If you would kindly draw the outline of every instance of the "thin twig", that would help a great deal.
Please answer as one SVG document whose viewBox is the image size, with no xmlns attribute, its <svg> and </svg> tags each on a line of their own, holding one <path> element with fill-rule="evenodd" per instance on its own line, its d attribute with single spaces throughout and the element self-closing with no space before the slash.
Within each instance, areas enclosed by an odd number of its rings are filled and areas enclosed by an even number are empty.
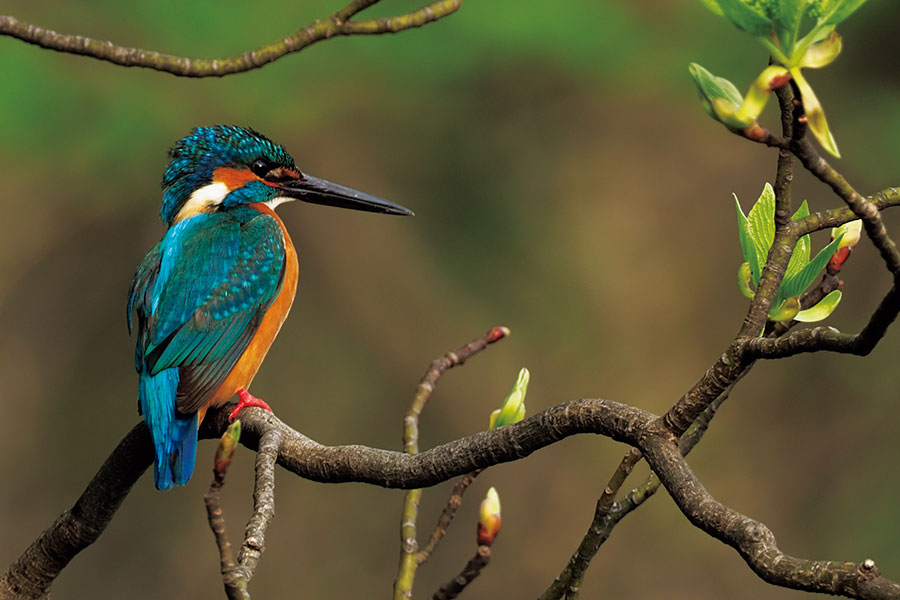
<svg viewBox="0 0 900 600">
<path fill-rule="evenodd" d="M 808 140 L 795 140 L 792 146 L 792 151 L 807 169 L 824 183 L 830 186 L 836 194 L 843 199 L 854 215 L 862 220 L 867 235 L 878 250 L 888 269 L 895 277 L 900 276 L 900 253 L 895 243 L 888 234 L 883 222 L 879 208 L 875 203 L 860 195 L 846 179 L 823 158 L 818 153 Z"/>
<path fill-rule="evenodd" d="M 476 552 L 459 574 L 435 592 L 432 600 L 451 600 L 458 597 L 461 592 L 474 580 L 489 563 L 491 556 L 491 548 L 486 545 L 479 545 Z"/>
<path fill-rule="evenodd" d="M 858 218 L 848 206 L 842 207 L 814 213 L 792 223 L 797 238 L 810 233 L 828 228 L 837 227 Z M 900 190 L 896 187 L 888 187 L 867 197 L 866 201 L 874 206 L 877 210 L 882 211 L 887 208 L 900 205 Z"/>
<path fill-rule="evenodd" d="M 604 537 L 602 525 L 614 503 L 616 495 L 641 457 L 640 451 L 635 448 L 631 448 L 622 459 L 608 482 L 596 504 L 594 516 L 590 527 L 564 570 L 540 599 L 562 597 L 563 592 L 568 600 L 577 598 L 586 571 L 600 546 L 608 536 Z"/>
<path fill-rule="evenodd" d="M 505 327 L 494 327 L 484 335 L 461 347 L 434 360 L 421 379 L 410 407 L 404 419 L 403 436 L 404 453 L 413 455 L 418 453 L 418 420 L 441 375 L 449 369 L 462 364 L 470 357 L 495 342 L 509 335 L 510 331 Z M 394 586 L 394 599 L 399 600 L 411 598 L 416 569 L 420 563 L 416 530 L 418 514 L 418 508 L 422 493 L 422 489 L 411 489 L 406 493 L 402 510 L 401 531 L 401 553 L 397 576 Z"/>
<path fill-rule="evenodd" d="M 770 147 L 783 148 L 788 148 L 790 143 L 788 139 L 773 134 L 768 130 L 757 123 L 746 128 L 739 130 L 730 130 L 734 133 L 751 141 L 763 144 Z"/>
<path fill-rule="evenodd" d="M 289 54 L 297 52 L 317 42 L 339 36 L 394 33 L 433 22 L 451 14 L 460 8 L 462 0 L 438 0 L 406 14 L 363 21 L 348 21 L 351 17 L 378 0 L 355 0 L 329 17 L 318 19 L 285 37 L 251 51 L 218 59 L 187 58 L 138 48 L 120 46 L 110 42 L 72 34 L 62 34 L 52 30 L 21 21 L 10 15 L 0 15 L 0 33 L 50 50 L 91 57 L 123 66 L 147 68 L 185 77 L 219 77 L 256 69 Z"/>
<path fill-rule="evenodd" d="M 226 525 L 220 501 L 222 488 L 224 484 L 226 470 L 214 469 L 214 476 L 209 489 L 204 497 L 209 524 L 215 538 L 220 558 L 220 571 L 226 581 L 229 574 L 235 572 L 236 566 L 232 552 L 232 548 L 227 536 Z M 227 596 L 232 599 L 231 587 L 226 583 L 225 587 Z"/>
<path fill-rule="evenodd" d="M 461 505 L 465 493 L 474 481 L 484 470 L 478 469 L 460 478 L 454 486 L 443 510 L 434 529 L 431 537 L 426 547 L 419 551 L 416 557 L 417 562 L 420 566 L 426 562 L 439 544 L 453 520 L 458 509 Z"/>
<path fill-rule="evenodd" d="M 653 472 L 640 484 L 619 501 L 614 501 L 616 495 L 633 468 L 641 458 L 640 452 L 633 447 L 623 458 L 597 503 L 593 519 L 586 533 L 564 569 L 554 580 L 541 596 L 539 600 L 556 600 L 563 597 L 570 598 L 577 598 L 585 572 L 602 545 L 610 536 L 613 529 L 619 521 L 655 494 L 660 484 L 659 480 Z M 750 371 L 751 364 L 703 411 L 681 437 L 679 444 L 686 456 L 700 440 L 719 408 L 739 381 Z"/>
<path fill-rule="evenodd" d="M 274 513 L 275 466 L 282 440 L 281 431 L 266 431 L 260 439 L 256 460 L 256 471 L 253 513 L 246 526 L 244 540 L 238 555 L 236 575 L 248 582 L 252 577 L 265 546 L 265 533 Z"/>
<path fill-rule="evenodd" d="M 270 429 L 262 434 L 257 452 L 253 512 L 246 527 L 244 539 L 237 560 L 233 558 L 230 542 L 228 541 L 224 517 L 220 502 L 220 498 L 227 467 L 214 469 L 214 477 L 205 498 L 209 523 L 215 537 L 220 556 L 221 572 L 226 595 L 231 600 L 250 600 L 248 587 L 265 547 L 265 532 L 274 514 L 274 470 L 282 439 L 282 432 L 277 429 Z"/>
</svg>

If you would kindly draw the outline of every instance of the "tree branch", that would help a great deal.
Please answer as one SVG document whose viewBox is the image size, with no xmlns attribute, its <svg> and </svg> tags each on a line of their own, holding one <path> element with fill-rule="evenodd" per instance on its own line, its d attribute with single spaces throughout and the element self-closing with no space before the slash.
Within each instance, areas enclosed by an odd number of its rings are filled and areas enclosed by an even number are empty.
<svg viewBox="0 0 900 600">
<path fill-rule="evenodd" d="M 491 556 L 491 546 L 483 545 L 478 546 L 475 554 L 467 563 L 460 573 L 450 581 L 440 588 L 433 596 L 433 600 L 452 600 L 458 597 L 461 592 L 474 580 L 489 563 Z"/>
<path fill-rule="evenodd" d="M 641 457 L 640 452 L 633 447 L 623 458 L 597 503 L 593 519 L 586 533 L 564 569 L 554 580 L 541 596 L 539 600 L 556 600 L 563 597 L 577 599 L 585 572 L 601 547 L 611 535 L 612 531 L 621 520 L 655 494 L 660 484 L 659 478 L 653 472 L 637 487 L 627 494 L 621 500 L 615 501 L 615 497 L 630 472 Z M 680 447 L 683 455 L 687 455 L 699 442 L 719 408 L 725 401 L 734 387 L 752 367 L 752 362 L 739 375 L 722 394 L 704 410 L 680 438 Z"/>
<path fill-rule="evenodd" d="M 840 197 L 844 200 L 856 217 L 861 219 L 868 236 L 879 251 L 889 271 L 896 276 L 900 273 L 900 252 L 885 228 L 878 206 L 858 193 L 842 175 L 838 172 L 823 158 L 819 154 L 808 140 L 793 140 L 792 151 L 809 171 L 827 185 Z"/>
<path fill-rule="evenodd" d="M 277 463 L 288 470 L 307 479 L 328 483 L 364 482 L 386 487 L 407 489 L 430 486 L 474 470 L 523 458 L 543 447 L 578 433 L 595 433 L 639 448 L 687 517 L 706 532 L 736 548 L 762 578 L 779 585 L 865 598 L 881 598 L 885 590 L 900 594 L 900 586 L 877 575 L 877 571 L 848 563 L 831 563 L 804 561 L 781 554 L 764 526 L 714 501 L 696 480 L 678 451 L 677 438 L 665 427 L 663 419 L 638 408 L 608 400 L 583 398 L 554 406 L 516 424 L 467 436 L 415 455 L 360 446 L 324 446 L 291 429 L 272 414 L 253 407 L 242 412 L 242 444 L 256 450 L 263 435 L 276 430 L 281 435 Z M 152 463 L 152 445 L 143 422 L 132 430 L 102 467 L 71 511 L 67 511 L 1 577 L 0 598 L 45 598 L 52 581 L 69 560 L 98 537 L 136 479 Z M 206 437 L 223 432 L 230 405 L 209 416 L 200 432 Z M 72 514 L 77 514 L 78 528 L 91 534 L 77 536 L 49 553 L 47 540 L 61 540 L 72 532 Z"/>
<path fill-rule="evenodd" d="M 214 463 L 214 478 L 204 499 L 206 504 L 209 523 L 215 537 L 220 556 L 220 564 L 226 595 L 230 600 L 250 600 L 248 587 L 265 546 L 265 532 L 274 514 L 274 470 L 281 434 L 276 430 L 267 431 L 261 438 L 256 460 L 253 513 L 246 526 L 244 540 L 236 563 L 233 557 L 230 544 L 227 538 L 224 516 L 220 504 L 220 498 L 225 476 L 233 454 L 240 430 L 240 421 L 236 421 L 222 436 Z"/>
<path fill-rule="evenodd" d="M 837 227 L 858 218 L 848 206 L 837 208 L 815 213 L 791 223 L 795 230 L 795 235 L 798 239 L 804 235 L 828 228 Z M 900 205 L 900 190 L 896 187 L 888 187 L 866 198 L 867 202 L 872 204 L 877 210 L 881 211 L 887 208 Z"/>
<path fill-rule="evenodd" d="M 481 470 L 476 470 L 460 478 L 454 486 L 443 510 L 436 524 L 429 541 L 426 547 L 419 551 L 416 556 L 416 561 L 420 566 L 426 562 L 442 540 L 454 518 L 459 507 L 461 506 L 464 494 L 475 480 L 483 471 Z"/>
<path fill-rule="evenodd" d="M 784 554 L 777 546 L 774 535 L 766 526 L 720 503 L 711 496 L 692 472 L 682 456 L 675 438 L 662 427 L 655 432 L 649 433 L 641 450 L 679 508 L 693 524 L 710 535 L 736 549 L 756 574 L 769 583 L 794 589 L 857 598 L 883 599 L 900 597 L 900 585 L 881 576 L 873 560 L 867 559 L 860 563 L 806 560 Z"/>
<path fill-rule="evenodd" d="M 461 347 L 434 360 L 421 378 L 411 405 L 404 418 L 403 435 L 404 452 L 411 454 L 418 454 L 418 421 L 421 414 L 442 374 L 452 368 L 463 364 L 468 358 L 509 335 L 510 331 L 507 327 L 494 327 L 484 335 Z M 394 585 L 394 597 L 400 599 L 412 597 L 412 589 L 417 567 L 424 561 L 419 560 L 417 533 L 418 508 L 422 493 L 422 489 L 410 489 L 404 497 L 401 524 L 401 553 L 397 576 Z"/>
<path fill-rule="evenodd" d="M 15 598 L 34 599 L 46 597 L 54 580 L 75 555 L 98 539 L 135 483 L 154 460 L 154 450 L 147 427 L 142 421 L 128 433 L 105 461 L 72 508 L 62 513 L 50 527 L 44 531 L 0 577 L 0 599 Z"/>
<path fill-rule="evenodd" d="M 286 55 L 297 52 L 317 42 L 340 36 L 394 33 L 433 22 L 451 14 L 460 8 L 462 0 L 437 0 L 411 12 L 397 16 L 361 21 L 349 21 L 350 17 L 379 0 L 356 0 L 329 17 L 318 19 L 288 36 L 250 51 L 228 57 L 213 59 L 189 58 L 136 48 L 120 46 L 110 42 L 73 34 L 64 34 L 21 21 L 10 15 L 0 15 L 0 33 L 46 49 L 95 58 L 123 66 L 147 68 L 185 77 L 219 77 L 257 69 Z"/>
</svg>

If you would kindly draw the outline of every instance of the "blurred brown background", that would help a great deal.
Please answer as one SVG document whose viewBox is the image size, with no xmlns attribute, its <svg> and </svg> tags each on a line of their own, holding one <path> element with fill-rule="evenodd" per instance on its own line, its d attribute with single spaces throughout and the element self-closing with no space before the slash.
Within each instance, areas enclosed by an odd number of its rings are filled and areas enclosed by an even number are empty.
<svg viewBox="0 0 900 600">
<path fill-rule="evenodd" d="M 731 136 L 702 112 L 686 70 L 692 59 L 745 88 L 767 59 L 761 46 L 693 1 L 466 3 L 457 15 L 400 35 L 327 41 L 249 74 L 195 81 L 42 50 L 0 38 L 0 160 L 3 166 L 0 230 L 0 382 L 6 418 L 0 442 L 0 565 L 5 566 L 73 501 L 118 440 L 137 420 L 133 344 L 125 329 L 125 295 L 136 264 L 164 231 L 157 214 L 167 147 L 197 124 L 231 123 L 251 126 L 285 145 L 305 171 L 392 199 L 416 210 L 415 218 L 399 219 L 298 204 L 280 209 L 301 255 L 301 290 L 291 315 L 253 386 L 281 418 L 322 443 L 400 448 L 401 419 L 419 377 L 433 358 L 502 323 L 514 335 L 443 378 L 421 422 L 424 448 L 483 429 L 522 365 L 532 369 L 528 413 L 574 398 L 602 396 L 662 413 L 704 372 L 738 329 L 747 304 L 733 283 L 740 258 L 731 193 L 748 208 L 775 170 L 775 152 Z M 869 358 L 817 354 L 757 365 L 723 409 L 690 462 L 714 496 L 769 525 L 787 553 L 820 559 L 875 560 L 887 576 L 900 579 L 898 442 L 900 333 L 895 326 Z M 427 597 L 472 555 L 477 504 L 490 484 L 500 491 L 504 522 L 492 564 L 467 594 L 470 598 L 537 597 L 564 565 L 588 525 L 597 497 L 626 448 L 599 437 L 581 436 L 482 475 L 444 544 L 417 578 L 416 597 Z M 320 485 L 279 473 L 276 516 L 252 589 L 255 598 L 388 598 L 398 559 L 401 492 L 362 485 Z M 146 474 L 97 544 L 77 557 L 54 585 L 54 598 L 222 598 L 218 561 L 202 504 L 214 445 L 203 441 L 194 480 L 185 488 L 159 494 Z M 48 27 L 182 55 L 220 57 L 270 42 L 341 6 L 334 1 L 34 2 L 6 0 L 3 11 Z M 663 492 L 618 527 L 589 570 L 583 593 L 587 598 L 799 598 L 801 593 L 769 587 L 750 572 L 735 552 L 691 527 Z M 896 2 L 872 0 L 844 25 L 845 53 L 832 67 L 810 74 L 845 158 L 834 163 L 865 194 L 899 183 L 900 118 Z M 845 271 L 845 301 L 828 323 L 847 331 L 859 330 L 889 284 L 871 244 L 862 242 Z M 241 450 L 227 486 L 227 515 L 233 537 L 241 533 L 249 507 L 252 454 Z M 818 211 L 840 203 L 824 186 L 800 174 L 794 194 Z M 450 487 L 426 492 L 419 526 L 427 536 Z M 387 1 L 362 16 L 403 12 L 415 4 Z M 900 236 L 900 218 L 891 212 L 888 222 Z"/>
</svg>

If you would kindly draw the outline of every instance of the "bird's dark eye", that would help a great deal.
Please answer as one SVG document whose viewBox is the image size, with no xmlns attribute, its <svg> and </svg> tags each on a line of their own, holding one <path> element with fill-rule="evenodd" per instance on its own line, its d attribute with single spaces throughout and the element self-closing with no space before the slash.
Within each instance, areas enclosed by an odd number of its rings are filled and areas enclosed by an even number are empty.
<svg viewBox="0 0 900 600">
<path fill-rule="evenodd" d="M 262 158 L 258 158 L 251 164 L 250 168 L 252 172 L 256 175 L 261 178 L 265 177 L 273 167 L 272 163 L 268 159 Z"/>
</svg>

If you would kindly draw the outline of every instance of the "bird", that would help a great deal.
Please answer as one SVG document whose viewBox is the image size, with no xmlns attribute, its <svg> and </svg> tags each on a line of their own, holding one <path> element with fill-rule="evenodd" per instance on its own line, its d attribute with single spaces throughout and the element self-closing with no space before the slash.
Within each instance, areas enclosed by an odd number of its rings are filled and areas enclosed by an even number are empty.
<svg viewBox="0 0 900 600">
<path fill-rule="evenodd" d="M 293 200 L 392 215 L 412 215 L 413 211 L 387 200 L 302 173 L 284 147 L 248 127 L 218 125 L 194 128 L 168 151 L 170 160 L 162 178 L 163 195 L 160 215 L 167 229 L 161 240 L 148 252 L 138 266 L 128 293 L 127 326 L 136 341 L 135 366 L 138 376 L 138 409 L 149 430 L 155 450 L 154 484 L 160 491 L 188 483 L 194 470 L 199 427 L 208 409 L 224 405 L 237 394 L 240 401 L 228 418 L 233 419 L 247 405 L 271 410 L 265 402 L 249 393 L 249 387 L 290 309 L 298 287 L 298 255 L 287 229 L 274 208 Z"/>
</svg>

